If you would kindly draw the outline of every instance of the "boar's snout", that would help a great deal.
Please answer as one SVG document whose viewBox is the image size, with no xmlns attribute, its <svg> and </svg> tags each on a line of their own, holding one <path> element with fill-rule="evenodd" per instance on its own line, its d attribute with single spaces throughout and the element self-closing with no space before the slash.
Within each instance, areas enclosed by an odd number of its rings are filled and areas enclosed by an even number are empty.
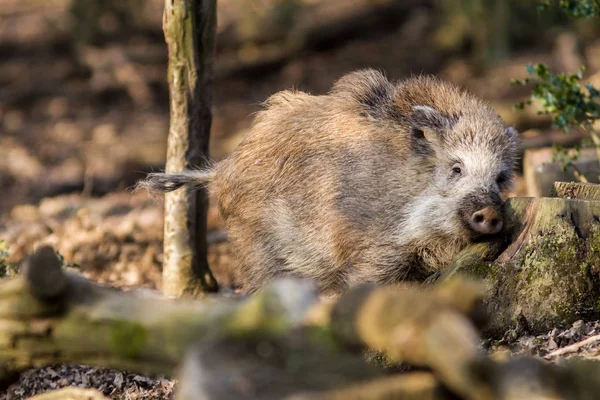
<svg viewBox="0 0 600 400">
<path fill-rule="evenodd" d="M 501 215 L 494 207 L 489 206 L 484 208 L 473 213 L 470 219 L 469 223 L 471 228 L 476 232 L 485 235 L 494 234 L 499 233 L 503 226 L 503 220 Z"/>
</svg>

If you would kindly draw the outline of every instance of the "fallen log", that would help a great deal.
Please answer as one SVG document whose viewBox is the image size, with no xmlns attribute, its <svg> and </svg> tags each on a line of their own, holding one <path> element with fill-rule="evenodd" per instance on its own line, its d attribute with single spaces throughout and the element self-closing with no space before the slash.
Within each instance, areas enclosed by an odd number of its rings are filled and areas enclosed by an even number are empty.
<svg viewBox="0 0 600 400">
<path fill-rule="evenodd" d="M 10 376 L 12 372 L 54 363 L 71 362 L 123 369 L 149 374 L 172 374 L 190 345 L 201 339 L 209 342 L 214 339 L 239 341 L 286 336 L 298 327 L 310 327 L 308 337 L 319 338 L 314 344 L 343 346 L 372 344 L 383 350 L 390 326 L 383 326 L 379 338 L 363 331 L 358 337 L 348 336 L 343 327 L 354 326 L 362 308 L 353 309 L 357 313 L 339 314 L 340 310 L 350 310 L 349 305 L 376 304 L 368 313 L 378 313 L 382 321 L 390 310 L 376 306 L 384 304 L 396 309 L 398 318 L 409 317 L 414 310 L 413 301 L 418 301 L 424 308 L 415 315 L 434 321 L 446 321 L 450 318 L 462 325 L 454 335 L 446 332 L 442 335 L 463 348 L 465 354 L 477 353 L 478 336 L 461 312 L 468 312 L 477 302 L 479 286 L 469 284 L 454 286 L 450 284 L 440 286 L 437 291 L 420 294 L 416 286 L 408 286 L 400 290 L 389 289 L 371 290 L 358 289 L 341 298 L 334 308 L 327 302 L 317 303 L 316 287 L 306 282 L 279 281 L 249 298 L 219 298 L 215 296 L 199 301 L 176 300 L 133 292 L 123 292 L 93 284 L 74 273 L 63 271 L 56 255 L 50 247 L 43 247 L 25 262 L 22 275 L 0 282 L 0 378 Z M 396 342 L 388 352 L 398 360 L 410 360 L 422 365 L 437 364 L 426 349 L 423 354 L 430 358 L 419 360 L 420 352 L 413 354 Z M 432 332 L 436 329 L 449 329 L 447 324 L 418 327 L 418 319 L 403 322 L 414 332 Z M 406 345 L 412 346 L 418 338 L 409 336 Z M 337 352 L 334 360 L 341 360 L 341 355 Z M 451 373 L 449 380 L 455 379 L 456 373 Z M 319 357 L 321 367 L 325 358 Z"/>
<path fill-rule="evenodd" d="M 324 392 L 303 393 L 290 396 L 285 400 L 378 400 L 391 399 L 414 400 L 440 400 L 452 398 L 451 396 L 440 384 L 432 374 L 423 372 L 416 372 L 395 376 L 379 378 L 363 384 L 353 384 L 341 389 Z"/>
<path fill-rule="evenodd" d="M 286 399 L 290 400 L 319 399 L 432 399 L 515 400 L 519 399 L 546 400 L 550 398 L 573 399 L 594 399 L 600 389 L 600 364 L 587 362 L 570 363 L 560 366 L 529 358 L 514 359 L 503 362 L 497 362 L 482 354 L 477 342 L 463 337 L 469 322 L 456 320 L 452 324 L 446 317 L 456 311 L 451 304 L 444 305 L 440 300 L 460 288 L 470 292 L 469 285 L 456 284 L 441 297 L 442 290 L 438 288 L 428 292 L 409 285 L 396 288 L 352 290 L 333 305 L 320 310 L 329 319 L 315 318 L 325 330 L 318 336 L 311 330 L 292 330 L 288 335 L 270 339 L 203 342 L 187 354 L 178 399 Z M 382 376 L 369 374 L 363 365 L 339 349 L 333 353 L 314 337 L 337 339 L 329 345 L 354 345 L 378 348 L 393 358 L 429 367 L 432 372 L 410 372 Z M 471 302 L 458 301 L 463 305 Z"/>
<path fill-rule="evenodd" d="M 214 399 L 265 399 L 298 398 L 340 398 L 352 392 L 351 398 L 385 399 L 392 394 L 398 398 L 453 399 L 458 392 L 465 399 L 494 399 L 492 388 L 476 374 L 474 368 L 484 356 L 479 347 L 480 339 L 471 322 L 462 312 L 470 314 L 480 302 L 481 287 L 475 282 L 455 279 L 430 290 L 424 290 L 416 284 L 383 288 L 365 287 L 352 289 L 333 303 L 317 303 L 305 317 L 305 327 L 293 329 L 280 337 L 238 337 L 234 340 L 220 337 L 197 343 L 187 354 L 182 376 L 179 399 L 209 398 Z M 382 351 L 393 363 L 404 362 L 433 369 L 435 377 L 417 379 L 398 374 L 388 379 L 382 377 L 383 371 L 365 363 L 355 350 L 366 348 Z"/>
<path fill-rule="evenodd" d="M 471 320 L 480 306 L 485 288 L 472 280 L 450 279 L 429 288 L 406 284 L 383 288 L 356 287 L 334 301 L 318 301 L 314 285 L 303 281 L 284 280 L 276 282 L 251 297 L 229 298 L 215 296 L 200 300 L 177 300 L 133 292 L 122 292 L 92 284 L 76 274 L 63 272 L 52 248 L 42 248 L 27 260 L 23 275 L 0 282 L 0 377 L 7 377 L 10 372 L 47 364 L 72 362 L 124 369 L 144 373 L 172 374 L 184 358 L 178 399 L 281 398 L 339 398 L 350 393 L 356 398 L 383 399 L 392 394 L 398 398 L 463 399 L 469 400 L 543 398 L 585 399 L 600 391 L 600 383 L 595 377 L 599 366 L 569 366 L 561 368 L 533 360 L 517 360 L 501 364 L 488 358 L 480 347 L 480 338 Z M 390 372 L 363 361 L 359 349 L 377 349 L 393 360 L 431 369 L 431 375 L 397 374 L 385 377 Z"/>
<path fill-rule="evenodd" d="M 430 368 L 436 372 L 442 382 L 454 391 L 470 399 L 485 399 L 492 398 L 491 389 L 473 374 L 473 367 L 483 355 L 478 347 L 480 340 L 479 336 L 473 325 L 457 308 L 464 308 L 460 311 L 469 312 L 476 308 L 480 288 L 476 285 L 471 286 L 465 282 L 457 286 L 451 285 L 448 292 L 439 288 L 431 292 L 422 290 L 416 286 L 404 286 L 373 289 L 353 290 L 342 296 L 332 309 L 329 324 L 335 335 L 345 343 L 360 345 L 384 352 L 391 360 Z"/>
<path fill-rule="evenodd" d="M 210 297 L 198 302 L 177 300 L 133 292 L 123 292 L 91 283 L 75 273 L 63 271 L 52 249 L 46 247 L 39 250 L 26 262 L 24 274 L 0 283 L 0 380 L 11 378 L 14 372 L 34 367 L 68 362 L 130 370 L 146 374 L 159 374 L 172 375 L 190 343 L 209 333 L 216 335 L 243 335 L 249 332 L 267 334 L 285 329 L 290 324 L 298 324 L 300 316 L 318 299 L 311 284 L 294 285 L 295 301 L 276 300 L 272 296 L 289 296 L 285 281 L 272 286 L 250 299 L 242 299 Z M 300 307 L 305 309 L 292 309 L 288 307 Z"/>
<path fill-rule="evenodd" d="M 598 380 L 600 363 L 587 361 L 570 362 L 560 367 L 531 358 L 520 358 L 501 363 L 484 362 L 476 366 L 478 372 L 493 390 L 493 399 L 504 400 L 546 400 L 553 399 L 576 400 L 596 400 L 600 385 Z M 337 400 L 390 399 L 417 400 L 461 399 L 438 384 L 432 375 L 420 372 L 392 376 L 378 379 L 368 383 L 356 384 L 342 390 L 294 396 L 292 400 Z"/>
<path fill-rule="evenodd" d="M 118 291 L 96 285 L 73 273 L 64 273 L 52 248 L 45 247 L 39 250 L 25 262 L 24 274 L 0 283 L 0 377 L 28 368 L 64 362 L 71 362 L 123 369 L 144 373 L 172 375 L 189 346 L 194 345 L 210 355 L 222 340 L 230 350 L 240 346 L 256 349 L 271 339 L 273 348 L 288 349 L 279 354 L 296 354 L 296 363 L 320 347 L 321 351 L 303 368 L 291 370 L 291 377 L 311 371 L 328 376 L 335 370 L 348 380 L 336 379 L 338 383 L 357 382 L 356 376 L 367 374 L 368 369 L 356 366 L 346 372 L 349 362 L 340 363 L 347 351 L 332 352 L 331 346 L 348 348 L 369 347 L 384 351 L 396 361 L 407 361 L 441 370 L 442 380 L 462 391 L 469 379 L 466 367 L 478 353 L 478 335 L 462 312 L 469 312 L 477 303 L 479 289 L 477 284 L 442 285 L 434 291 L 421 292 L 416 286 L 374 289 L 356 288 L 334 304 L 318 303 L 313 284 L 280 281 L 264 289 L 255 296 L 240 299 L 210 297 L 202 301 L 185 301 Z M 289 340 L 300 326 L 307 330 L 299 337 L 308 343 L 294 352 Z M 327 369 L 326 349 L 330 352 L 331 369 Z M 408 333 L 398 338 L 394 333 L 405 328 Z M 444 343 L 452 343 L 450 352 L 444 349 Z M 363 327 L 355 333 L 346 327 Z M 449 367 L 449 363 L 460 364 L 457 368 Z M 389 312 L 394 312 L 395 318 L 388 319 Z M 248 368 L 253 373 L 259 368 Z"/>
</svg>

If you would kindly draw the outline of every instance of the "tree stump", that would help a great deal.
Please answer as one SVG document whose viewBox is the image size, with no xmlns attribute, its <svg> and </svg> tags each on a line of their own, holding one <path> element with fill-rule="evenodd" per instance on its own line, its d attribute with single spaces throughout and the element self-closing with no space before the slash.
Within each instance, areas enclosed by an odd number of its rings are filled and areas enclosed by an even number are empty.
<svg viewBox="0 0 600 400">
<path fill-rule="evenodd" d="M 558 197 L 566 199 L 572 199 L 587 200 L 600 201 L 600 185 L 591 183 L 571 182 L 555 182 L 553 194 L 554 194 Z"/>
<path fill-rule="evenodd" d="M 435 279 L 445 279 L 459 272 L 484 279 L 488 284 L 487 309 L 490 316 L 490 322 L 485 333 L 492 336 L 502 335 L 510 328 L 518 327 L 533 333 L 546 332 L 557 326 L 569 324 L 586 316 L 597 316 L 600 312 L 600 202 L 594 201 L 557 198 L 512 198 L 507 201 L 504 208 L 505 230 L 504 245 L 499 241 L 476 244 L 465 249 L 455 258 L 454 262 Z"/>
</svg>

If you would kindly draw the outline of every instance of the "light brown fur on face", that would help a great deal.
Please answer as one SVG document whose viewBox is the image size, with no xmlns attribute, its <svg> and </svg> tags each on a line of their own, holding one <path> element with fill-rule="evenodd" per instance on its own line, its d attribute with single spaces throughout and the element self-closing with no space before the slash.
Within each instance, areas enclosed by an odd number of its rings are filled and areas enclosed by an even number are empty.
<svg viewBox="0 0 600 400">
<path fill-rule="evenodd" d="M 328 95 L 314 96 L 302 92 L 284 91 L 271 97 L 257 116 L 251 131 L 235 151 L 214 168 L 209 188 L 217 193 L 220 209 L 237 256 L 239 281 L 248 292 L 258 289 L 270 279 L 284 275 L 314 279 L 324 292 L 336 293 L 351 285 L 367 282 L 384 283 L 423 278 L 447 264 L 457 252 L 478 236 L 469 226 L 468 220 L 475 211 L 485 207 L 500 208 L 502 193 L 509 188 L 517 149 L 516 132 L 504 124 L 487 104 L 460 89 L 431 77 L 418 77 L 391 84 L 381 73 L 364 69 L 339 79 Z M 180 186 L 163 184 L 169 190 Z"/>
</svg>

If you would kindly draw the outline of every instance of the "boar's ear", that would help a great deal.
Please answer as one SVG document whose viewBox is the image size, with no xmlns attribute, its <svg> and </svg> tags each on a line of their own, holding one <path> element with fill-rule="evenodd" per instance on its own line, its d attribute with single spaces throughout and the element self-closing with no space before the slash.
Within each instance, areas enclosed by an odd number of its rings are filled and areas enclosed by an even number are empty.
<svg viewBox="0 0 600 400">
<path fill-rule="evenodd" d="M 508 126 L 506 130 L 511 140 L 517 140 L 518 138 L 518 131 L 512 126 Z"/>
<path fill-rule="evenodd" d="M 413 111 L 410 117 L 411 126 L 414 133 L 419 135 L 423 135 L 427 140 L 432 141 L 439 142 L 443 141 L 445 133 L 451 129 L 457 123 L 457 118 L 444 115 L 431 107 L 422 105 L 413 107 Z"/>
</svg>

